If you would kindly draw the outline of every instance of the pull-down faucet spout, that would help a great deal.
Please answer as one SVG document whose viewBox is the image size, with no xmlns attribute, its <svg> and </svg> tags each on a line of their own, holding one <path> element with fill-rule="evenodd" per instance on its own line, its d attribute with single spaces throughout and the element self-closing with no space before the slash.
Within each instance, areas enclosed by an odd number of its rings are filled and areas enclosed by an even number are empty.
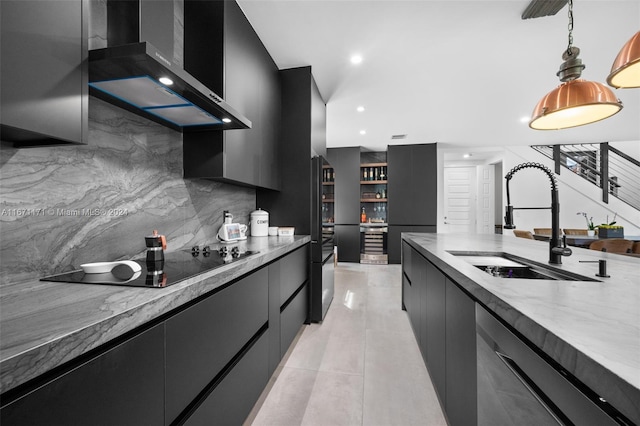
<svg viewBox="0 0 640 426">
<path fill-rule="evenodd" d="M 510 202 L 509 182 L 515 173 L 520 170 L 527 168 L 535 168 L 543 171 L 549 178 L 551 182 L 551 205 L 552 223 L 551 227 L 552 233 L 550 241 L 549 254 L 549 264 L 562 264 L 561 260 L 562 256 L 571 256 L 572 250 L 566 247 L 566 237 L 562 238 L 563 245 L 560 244 L 559 207 L 557 181 L 550 169 L 543 165 L 538 163 L 522 163 L 510 170 L 505 177 L 506 181 L 507 205 L 505 211 L 505 229 L 515 229 L 513 218 L 513 212 L 514 208 Z M 536 210 L 541 208 L 532 208 Z"/>
</svg>

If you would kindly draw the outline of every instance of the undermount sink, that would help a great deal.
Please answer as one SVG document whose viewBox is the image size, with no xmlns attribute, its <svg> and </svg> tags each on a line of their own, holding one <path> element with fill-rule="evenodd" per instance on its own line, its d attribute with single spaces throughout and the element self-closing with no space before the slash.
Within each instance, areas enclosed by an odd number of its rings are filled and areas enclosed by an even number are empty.
<svg viewBox="0 0 640 426">
<path fill-rule="evenodd" d="M 509 278 L 539 280 L 582 281 L 600 281 L 595 279 L 555 268 L 517 256 L 508 253 L 498 252 L 458 251 L 449 251 L 450 254 L 458 257 L 492 276 L 500 278 Z"/>
</svg>

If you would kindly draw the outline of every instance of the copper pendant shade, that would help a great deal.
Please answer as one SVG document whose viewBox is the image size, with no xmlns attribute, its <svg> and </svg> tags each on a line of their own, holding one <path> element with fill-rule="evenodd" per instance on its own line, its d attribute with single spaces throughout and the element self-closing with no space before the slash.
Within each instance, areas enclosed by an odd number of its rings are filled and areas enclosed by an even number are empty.
<svg viewBox="0 0 640 426">
<path fill-rule="evenodd" d="M 575 79 L 563 83 L 543 97 L 535 107 L 529 125 L 532 129 L 541 130 L 554 130 L 575 127 L 599 121 L 614 115 L 622 109 L 622 104 L 608 87 L 600 83 L 579 79 Z"/>
<path fill-rule="evenodd" d="M 562 84 L 543 97 L 535 107 L 529 124 L 530 128 L 537 130 L 555 130 L 575 127 L 596 122 L 612 116 L 621 110 L 623 106 L 610 89 L 601 83 L 584 80 L 580 78 L 585 66 L 579 57 L 580 49 L 573 45 L 573 0 L 568 0 L 569 33 L 568 40 L 568 46 L 562 56 L 563 61 L 557 74 Z"/>
<path fill-rule="evenodd" d="M 607 79 L 607 83 L 611 86 L 617 88 L 636 88 L 640 87 L 640 30 L 625 44 L 617 56 L 612 66 L 610 74 Z"/>
</svg>

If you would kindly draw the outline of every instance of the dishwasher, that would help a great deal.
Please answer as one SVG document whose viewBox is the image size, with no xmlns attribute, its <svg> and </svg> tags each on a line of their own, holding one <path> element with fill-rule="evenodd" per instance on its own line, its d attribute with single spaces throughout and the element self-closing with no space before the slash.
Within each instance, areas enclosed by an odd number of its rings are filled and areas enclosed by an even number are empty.
<svg viewBox="0 0 640 426">
<path fill-rule="evenodd" d="M 630 425 L 634 424 L 617 410 L 558 365 L 552 365 L 553 361 L 548 362 L 522 339 L 480 305 L 476 303 L 477 387 L 477 425 L 484 426 L 517 425 L 521 426 L 566 425 Z"/>
</svg>

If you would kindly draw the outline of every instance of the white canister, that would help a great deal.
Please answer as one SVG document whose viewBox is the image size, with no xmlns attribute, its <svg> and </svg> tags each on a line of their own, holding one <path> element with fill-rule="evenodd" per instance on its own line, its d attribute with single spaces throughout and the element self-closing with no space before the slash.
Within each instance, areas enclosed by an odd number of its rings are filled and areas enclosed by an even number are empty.
<svg viewBox="0 0 640 426">
<path fill-rule="evenodd" d="M 257 237 L 258 236 L 268 236 L 269 220 L 269 216 L 268 212 L 259 209 L 254 211 L 250 214 L 250 229 L 251 236 Z"/>
</svg>

